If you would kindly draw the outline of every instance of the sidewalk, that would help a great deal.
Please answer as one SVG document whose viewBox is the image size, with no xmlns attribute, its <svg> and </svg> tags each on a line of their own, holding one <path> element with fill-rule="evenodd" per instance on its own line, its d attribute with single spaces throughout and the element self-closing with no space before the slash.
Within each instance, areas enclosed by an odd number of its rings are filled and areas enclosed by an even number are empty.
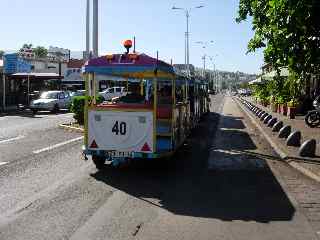
<svg viewBox="0 0 320 240">
<path fill-rule="evenodd" d="M 3 109 L 1 107 L 0 112 L 0 116 L 4 116 L 10 114 L 8 113 L 17 112 L 17 110 L 18 110 L 16 105 L 11 105 L 13 106 L 6 106 L 6 109 L 3 113 Z"/>
<path fill-rule="evenodd" d="M 1 107 L 0 112 L 0 117 L 2 116 L 6 116 L 11 114 L 15 114 L 19 115 L 24 114 L 26 113 L 23 111 L 27 110 L 22 108 L 18 109 L 19 108 L 15 105 L 9 105 L 11 106 L 6 106 L 6 110 L 3 112 Z"/>
<path fill-rule="evenodd" d="M 286 161 L 293 167 L 312 178 L 319 181 L 320 177 L 320 147 L 318 143 L 316 151 L 316 156 L 312 158 L 300 157 L 298 153 L 299 147 L 288 147 L 286 144 L 286 140 L 278 138 L 278 133 L 272 132 L 272 129 L 268 127 L 259 120 L 253 113 L 246 109 L 238 102 L 239 106 L 246 112 L 259 127 L 262 134 L 265 135 L 267 139 L 273 147 L 278 154 L 286 156 Z M 301 143 L 312 138 L 319 141 L 320 137 L 320 128 L 310 128 L 304 124 L 304 116 L 298 116 L 297 119 L 289 119 L 281 114 L 272 112 L 269 108 L 261 106 L 261 105 L 256 103 L 249 98 L 243 98 L 258 107 L 275 117 L 284 122 L 284 124 L 290 125 L 292 128 L 292 132 L 296 130 L 301 131 L 302 136 Z"/>
<path fill-rule="evenodd" d="M 293 171 L 285 162 L 279 160 L 268 143 L 232 97 L 226 97 L 214 139 L 209 150 L 208 164 L 210 180 L 212 186 L 209 192 L 214 192 L 214 201 L 210 199 L 211 208 L 215 205 L 223 214 L 215 214 L 214 218 L 223 220 L 229 230 L 239 239 L 318 239 L 312 234 L 319 229 L 318 222 L 309 221 L 310 215 L 317 217 L 319 213 L 314 210 L 310 213 L 300 207 L 299 203 L 318 203 L 317 197 L 320 189 L 304 180 L 310 180 L 304 176 L 294 179 L 297 171 Z M 293 195 L 288 187 L 293 185 L 300 190 Z M 234 233 L 234 229 L 241 229 L 242 233 Z M 304 192 L 314 189 L 309 196 Z M 291 181 L 289 185 L 284 179 Z M 299 195 L 298 200 L 295 198 Z"/>
<path fill-rule="evenodd" d="M 306 125 L 304 120 L 305 116 L 301 116 L 301 115 L 295 117 L 297 118 L 293 119 L 288 119 L 288 117 L 281 114 L 272 112 L 269 107 L 265 107 L 259 104 L 254 102 L 253 99 L 249 97 L 245 97 L 244 99 L 251 102 L 253 104 L 260 108 L 269 113 L 273 116 L 279 119 L 284 122 L 285 125 L 291 125 L 293 129 L 301 131 L 303 139 L 303 141 L 306 140 L 313 138 L 317 140 L 320 140 L 320 127 L 312 128 L 311 128 Z"/>
</svg>

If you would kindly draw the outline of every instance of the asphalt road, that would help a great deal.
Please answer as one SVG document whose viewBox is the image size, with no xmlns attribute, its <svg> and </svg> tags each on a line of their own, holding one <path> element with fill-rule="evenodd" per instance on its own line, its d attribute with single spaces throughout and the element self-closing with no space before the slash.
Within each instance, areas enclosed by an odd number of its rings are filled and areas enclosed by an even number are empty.
<svg viewBox="0 0 320 240">
<path fill-rule="evenodd" d="M 128 167 L 117 169 L 108 168 L 98 172 L 90 161 L 86 162 L 81 160 L 81 134 L 65 131 L 57 127 L 58 122 L 68 122 L 73 117 L 69 114 L 51 115 L 37 115 L 36 118 L 15 116 L 0 117 L 0 197 L 0 240 L 23 239 L 149 239 L 317 239 L 317 224 L 309 219 L 308 214 L 300 201 L 306 201 L 300 193 L 291 189 L 293 176 L 300 178 L 296 186 L 305 185 L 304 191 L 310 187 L 316 194 L 320 188 L 318 184 L 300 175 L 277 159 L 270 148 L 242 114 L 231 99 L 215 95 L 212 100 L 212 111 L 193 132 L 189 139 L 171 160 L 165 163 L 148 161 L 134 163 Z M 310 201 L 317 201 L 308 195 Z"/>
</svg>

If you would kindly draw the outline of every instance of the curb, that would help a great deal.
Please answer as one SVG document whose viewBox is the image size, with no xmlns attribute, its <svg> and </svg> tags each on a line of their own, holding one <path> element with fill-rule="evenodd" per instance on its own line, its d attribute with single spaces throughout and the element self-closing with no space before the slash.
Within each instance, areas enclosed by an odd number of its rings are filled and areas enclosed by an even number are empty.
<svg viewBox="0 0 320 240">
<path fill-rule="evenodd" d="M 242 106 L 237 98 L 233 98 L 237 104 L 241 109 L 248 117 L 250 120 L 258 129 L 271 146 L 273 149 L 280 157 L 283 160 L 289 165 L 315 181 L 320 182 L 320 176 L 314 173 L 308 169 L 302 166 L 298 163 L 293 160 L 296 157 L 292 157 L 292 158 L 279 147 L 278 146 L 265 131 L 256 121 L 246 109 Z"/>
<path fill-rule="evenodd" d="M 61 128 L 67 130 L 74 130 L 72 131 L 83 133 L 84 131 L 84 129 L 82 128 L 73 127 L 66 124 L 59 124 L 59 128 Z"/>
</svg>

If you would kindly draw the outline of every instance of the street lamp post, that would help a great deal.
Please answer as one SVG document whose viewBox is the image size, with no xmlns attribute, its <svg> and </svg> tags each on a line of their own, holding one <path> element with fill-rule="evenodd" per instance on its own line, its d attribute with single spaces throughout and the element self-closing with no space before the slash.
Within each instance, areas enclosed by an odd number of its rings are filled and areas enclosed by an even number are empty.
<svg viewBox="0 0 320 240">
<path fill-rule="evenodd" d="M 181 10 L 185 11 L 186 19 L 186 24 L 185 41 L 185 62 L 187 74 L 188 78 L 190 75 L 190 69 L 189 64 L 190 56 L 189 51 L 190 53 L 189 40 L 189 23 L 190 13 L 192 9 L 197 9 L 205 7 L 203 6 L 205 5 L 200 5 L 195 7 L 187 9 L 188 8 L 181 8 L 173 6 L 172 9 L 173 10 Z"/>
<path fill-rule="evenodd" d="M 206 42 L 200 41 L 195 42 L 196 44 L 200 44 L 204 50 L 205 49 L 208 47 L 208 46 L 213 44 L 215 42 L 212 40 L 208 41 L 204 41 Z M 205 73 L 206 69 L 205 71 L 206 66 L 205 65 L 206 61 L 206 57 L 207 57 L 205 53 L 203 57 L 202 56 L 203 62 L 203 70 L 204 74 L 203 74 L 205 78 Z M 212 85 L 213 85 L 212 82 L 212 74 L 210 74 L 209 83 L 209 88 L 211 84 Z M 210 56 L 208 56 L 211 61 L 212 61 L 212 57 Z"/>
<path fill-rule="evenodd" d="M 204 54 L 202 58 L 203 62 L 203 76 L 205 79 L 206 73 L 205 75 L 206 69 L 206 54 Z"/>
<path fill-rule="evenodd" d="M 218 89 L 218 81 L 217 77 L 216 66 L 214 61 L 214 57 L 215 57 L 219 56 L 217 54 L 214 56 L 209 56 L 209 60 L 213 63 L 213 66 L 214 76 L 212 84 L 217 91 Z"/>
</svg>

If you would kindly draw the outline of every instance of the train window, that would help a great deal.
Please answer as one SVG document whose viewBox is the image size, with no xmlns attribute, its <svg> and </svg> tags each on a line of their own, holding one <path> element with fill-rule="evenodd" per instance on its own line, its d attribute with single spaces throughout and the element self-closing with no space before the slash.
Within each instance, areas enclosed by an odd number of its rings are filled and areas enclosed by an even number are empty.
<svg viewBox="0 0 320 240">
<path fill-rule="evenodd" d="M 172 82 L 170 81 L 164 81 L 162 82 L 158 82 L 158 104 L 172 104 Z"/>
<path fill-rule="evenodd" d="M 177 86 L 175 90 L 176 102 L 183 102 L 183 90 L 182 86 Z"/>
<path fill-rule="evenodd" d="M 138 83 L 131 83 L 129 84 L 128 85 L 128 93 L 125 95 L 120 97 L 119 100 L 120 103 L 144 103 L 145 101 L 144 91 L 141 91 L 141 85 Z"/>
</svg>

